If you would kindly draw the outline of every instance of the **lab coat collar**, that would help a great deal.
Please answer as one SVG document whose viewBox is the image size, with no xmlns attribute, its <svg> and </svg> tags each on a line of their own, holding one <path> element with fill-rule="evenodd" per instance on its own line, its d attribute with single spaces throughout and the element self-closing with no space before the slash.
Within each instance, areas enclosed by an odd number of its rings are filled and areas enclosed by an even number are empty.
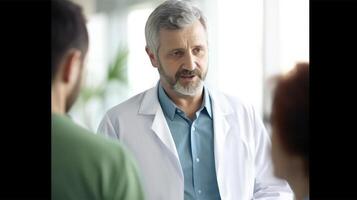
<svg viewBox="0 0 357 200">
<path fill-rule="evenodd" d="M 146 91 L 143 97 L 139 110 L 139 114 L 146 115 L 155 115 L 155 118 L 153 122 L 153 127 L 162 130 L 166 130 L 165 133 L 161 131 L 157 131 L 156 134 L 160 134 L 159 138 L 163 141 L 167 141 L 164 143 L 168 146 L 172 146 L 172 144 L 175 146 L 169 129 L 167 123 L 160 122 L 162 120 L 166 121 L 162 109 L 161 109 L 158 97 L 158 91 L 159 83 L 157 83 L 156 86 Z M 227 121 L 227 117 L 233 113 L 233 108 L 227 100 L 224 95 L 218 92 L 212 88 L 206 87 L 209 92 L 211 98 L 213 115 L 214 121 L 214 130 L 215 134 L 219 140 L 224 139 L 230 127 L 229 123 Z M 158 128 L 158 124 L 163 124 L 166 126 Z M 215 143 L 220 143 L 219 141 L 215 141 Z M 176 148 L 174 148 L 176 152 Z"/>
<path fill-rule="evenodd" d="M 233 108 L 231 104 L 227 101 L 227 98 L 225 98 L 224 94 L 221 93 L 214 89 L 207 86 L 206 87 L 209 91 L 210 97 L 211 95 L 212 107 L 215 108 L 214 113 L 214 115 L 216 115 L 218 114 L 223 116 L 232 114 L 234 109 Z"/>
<path fill-rule="evenodd" d="M 155 115 L 160 106 L 157 93 L 158 89 L 158 83 L 156 86 L 146 91 L 141 102 L 139 110 L 139 114 L 146 115 Z"/>
</svg>

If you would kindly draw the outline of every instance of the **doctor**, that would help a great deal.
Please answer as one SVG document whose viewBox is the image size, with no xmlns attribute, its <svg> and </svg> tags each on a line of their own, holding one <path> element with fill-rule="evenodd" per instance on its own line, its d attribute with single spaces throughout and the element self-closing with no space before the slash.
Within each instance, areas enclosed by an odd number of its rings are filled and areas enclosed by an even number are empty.
<svg viewBox="0 0 357 200">
<path fill-rule="evenodd" d="M 288 200 L 293 198 L 291 190 L 287 183 L 274 177 L 272 171 L 270 152 L 270 138 L 257 114 L 252 107 L 243 104 L 238 100 L 215 91 L 206 87 L 204 83 L 208 68 L 208 55 L 206 22 L 200 10 L 189 3 L 184 1 L 165 1 L 152 12 L 146 24 L 145 33 L 147 45 L 146 50 L 153 66 L 159 70 L 160 78 L 157 86 L 133 97 L 109 110 L 104 117 L 99 127 L 98 132 L 122 141 L 132 153 L 138 162 L 142 177 L 147 199 L 152 200 L 186 200 L 193 199 L 214 200 L 221 199 L 230 200 L 275 199 Z"/>
</svg>

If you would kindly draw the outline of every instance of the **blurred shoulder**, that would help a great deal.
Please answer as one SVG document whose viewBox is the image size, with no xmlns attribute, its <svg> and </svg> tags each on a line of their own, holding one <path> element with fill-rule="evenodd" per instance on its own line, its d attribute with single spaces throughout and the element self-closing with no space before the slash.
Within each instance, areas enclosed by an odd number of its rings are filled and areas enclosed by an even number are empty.
<svg viewBox="0 0 357 200">
<path fill-rule="evenodd" d="M 74 156 L 74 154 L 86 156 L 90 158 L 98 157 L 100 159 L 108 158 L 111 157 L 115 159 L 121 158 L 117 155 L 119 154 L 124 156 L 123 148 L 121 144 L 117 141 L 112 140 L 108 139 L 101 135 L 95 134 L 87 129 L 76 124 L 72 120 L 65 116 L 52 116 L 52 144 L 55 149 L 57 147 L 62 149 L 64 148 L 68 149 L 66 151 L 72 152 Z"/>
</svg>

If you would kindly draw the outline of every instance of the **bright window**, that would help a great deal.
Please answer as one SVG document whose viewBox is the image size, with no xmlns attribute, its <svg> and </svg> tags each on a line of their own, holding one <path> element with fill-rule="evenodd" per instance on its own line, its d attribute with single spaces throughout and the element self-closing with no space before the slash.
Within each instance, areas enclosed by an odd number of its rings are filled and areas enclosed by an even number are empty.
<svg viewBox="0 0 357 200">
<path fill-rule="evenodd" d="M 146 53 L 145 48 L 146 43 L 145 38 L 145 24 L 148 17 L 153 9 L 145 8 L 143 9 L 136 9 L 131 11 L 128 16 L 128 45 L 129 49 L 128 66 L 128 79 L 130 87 L 129 92 L 130 97 L 136 94 L 140 93 L 149 88 L 155 86 L 155 85 L 159 79 L 158 71 L 151 65 L 150 60 Z"/>
</svg>

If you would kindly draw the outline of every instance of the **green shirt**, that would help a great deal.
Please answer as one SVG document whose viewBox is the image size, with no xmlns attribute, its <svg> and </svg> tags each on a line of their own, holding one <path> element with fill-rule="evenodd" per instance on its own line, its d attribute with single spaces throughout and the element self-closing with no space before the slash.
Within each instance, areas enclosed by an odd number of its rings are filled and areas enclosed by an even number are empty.
<svg viewBox="0 0 357 200">
<path fill-rule="evenodd" d="M 117 141 L 112 141 L 101 136 L 93 134 L 87 130 L 73 123 L 68 117 L 55 114 L 52 114 L 52 126 L 51 165 L 52 185 L 51 192 L 52 200 L 80 200 L 103 199 L 113 200 L 128 199 L 133 200 L 140 199 L 144 199 L 142 189 L 137 172 L 136 164 L 123 148 Z"/>
</svg>

